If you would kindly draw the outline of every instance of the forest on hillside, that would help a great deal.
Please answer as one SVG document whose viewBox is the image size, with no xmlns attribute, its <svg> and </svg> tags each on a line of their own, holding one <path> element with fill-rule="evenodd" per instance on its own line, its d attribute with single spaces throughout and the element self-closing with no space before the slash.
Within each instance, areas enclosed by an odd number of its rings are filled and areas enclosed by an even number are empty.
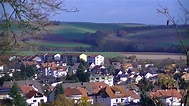
<svg viewBox="0 0 189 106">
<path fill-rule="evenodd" d="M 65 51 L 88 52 L 159 52 L 180 53 L 184 53 L 184 49 L 182 47 L 180 42 L 176 31 L 173 25 L 148 25 L 140 24 L 124 23 L 126 24 L 120 23 L 121 24 L 113 23 L 106 24 L 104 23 L 92 23 L 72 22 L 57 22 L 51 23 L 51 27 L 54 30 L 47 34 L 39 35 L 40 39 L 33 38 L 37 46 L 39 51 Z M 178 25 L 184 45 L 185 44 L 188 49 L 189 47 L 189 32 L 188 25 Z M 31 39 L 27 40 L 30 41 Z"/>
<path fill-rule="evenodd" d="M 105 52 L 103 51 L 118 52 L 168 52 L 181 53 L 184 51 L 179 41 L 175 29 L 174 31 L 174 27 L 170 25 L 171 26 L 153 26 L 133 27 L 125 27 L 117 29 L 111 30 L 99 30 L 94 33 L 86 33 L 85 35 L 85 39 L 82 41 L 93 46 L 90 48 L 86 48 L 78 47 L 74 49 L 77 51 L 98 51 Z M 187 48 L 189 48 L 189 42 L 188 44 L 189 38 L 188 31 L 185 26 L 180 26 L 182 35 L 184 43 L 186 44 Z"/>
</svg>

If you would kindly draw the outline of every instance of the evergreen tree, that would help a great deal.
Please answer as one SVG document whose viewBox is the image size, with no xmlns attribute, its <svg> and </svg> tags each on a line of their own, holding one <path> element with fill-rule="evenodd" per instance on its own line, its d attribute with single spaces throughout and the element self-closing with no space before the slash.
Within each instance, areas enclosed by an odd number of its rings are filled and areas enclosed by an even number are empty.
<svg viewBox="0 0 189 106">
<path fill-rule="evenodd" d="M 84 72 L 85 68 L 83 64 L 81 63 L 80 63 L 77 70 L 76 75 L 79 80 L 79 81 L 84 82 L 90 81 L 89 80 L 89 76 L 90 76 L 88 72 Z"/>
<path fill-rule="evenodd" d="M 34 66 L 24 66 L 22 63 L 21 68 L 21 72 L 20 73 L 23 80 L 33 77 L 35 74 L 37 69 L 34 68 Z"/>
<path fill-rule="evenodd" d="M 58 84 L 55 89 L 55 99 L 58 95 L 63 94 L 64 94 L 64 92 L 63 88 L 61 84 Z"/>
<path fill-rule="evenodd" d="M 9 93 L 10 97 L 12 97 L 13 104 L 16 106 L 27 106 L 26 100 L 21 96 L 19 92 L 19 88 L 16 82 L 14 82 L 10 92 Z"/>
</svg>

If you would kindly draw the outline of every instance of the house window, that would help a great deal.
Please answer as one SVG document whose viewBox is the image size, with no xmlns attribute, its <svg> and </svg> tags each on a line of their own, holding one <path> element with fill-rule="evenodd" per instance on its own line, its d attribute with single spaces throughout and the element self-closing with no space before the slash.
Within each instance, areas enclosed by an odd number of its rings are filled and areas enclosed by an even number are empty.
<svg viewBox="0 0 189 106">
<path fill-rule="evenodd" d="M 33 100 L 33 102 L 36 102 L 36 100 Z"/>
<path fill-rule="evenodd" d="M 40 102 L 44 102 L 44 99 L 41 99 Z"/>
<path fill-rule="evenodd" d="M 118 99 L 116 99 L 116 102 L 118 102 Z"/>
<path fill-rule="evenodd" d="M 121 102 L 125 101 L 123 100 L 125 99 L 121 99 Z"/>
</svg>

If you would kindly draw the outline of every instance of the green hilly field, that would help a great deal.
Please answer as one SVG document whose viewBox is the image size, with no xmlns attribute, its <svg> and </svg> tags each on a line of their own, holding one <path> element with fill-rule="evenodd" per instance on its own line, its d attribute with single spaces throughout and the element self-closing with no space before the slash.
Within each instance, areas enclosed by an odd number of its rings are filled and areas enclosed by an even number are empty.
<svg viewBox="0 0 189 106">
<path fill-rule="evenodd" d="M 52 50 L 50 49 L 53 48 L 53 50 L 68 51 L 66 50 L 73 51 L 78 51 L 76 50 L 83 51 L 90 51 L 113 52 L 117 52 L 137 51 L 141 52 L 145 51 L 149 52 L 150 51 L 155 51 L 162 52 L 160 51 L 167 52 L 170 48 L 170 52 L 178 52 L 182 51 L 175 28 L 171 26 L 159 26 L 129 23 L 96 23 L 74 22 L 62 22 L 57 26 L 50 26 L 46 28 L 50 32 L 48 33 L 44 33 L 37 36 L 44 36 L 39 40 L 31 39 L 31 41 L 35 41 L 35 46 L 37 46 L 43 48 L 48 48 L 48 50 Z M 184 44 L 188 47 L 189 47 L 189 36 L 185 27 L 182 26 L 180 29 L 180 32 L 182 36 Z M 89 49 L 84 49 L 86 48 L 91 48 Z"/>
</svg>

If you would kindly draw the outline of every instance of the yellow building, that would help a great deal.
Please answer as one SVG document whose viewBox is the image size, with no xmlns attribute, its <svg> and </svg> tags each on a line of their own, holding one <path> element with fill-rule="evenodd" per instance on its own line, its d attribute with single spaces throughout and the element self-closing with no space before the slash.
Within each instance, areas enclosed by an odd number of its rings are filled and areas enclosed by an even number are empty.
<svg viewBox="0 0 189 106">
<path fill-rule="evenodd" d="M 79 55 L 79 58 L 85 62 L 87 62 L 87 55 L 82 53 L 82 54 Z"/>
</svg>

